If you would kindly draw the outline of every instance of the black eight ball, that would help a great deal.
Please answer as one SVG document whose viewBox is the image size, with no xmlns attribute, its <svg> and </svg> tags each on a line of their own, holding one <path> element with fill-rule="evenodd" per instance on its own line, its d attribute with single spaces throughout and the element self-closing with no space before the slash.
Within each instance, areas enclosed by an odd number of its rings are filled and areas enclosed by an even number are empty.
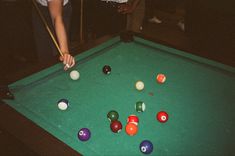
<svg viewBox="0 0 235 156">
<path fill-rule="evenodd" d="M 103 73 L 106 74 L 110 74 L 111 72 L 111 67 L 107 65 L 106 64 L 103 68 Z"/>
</svg>

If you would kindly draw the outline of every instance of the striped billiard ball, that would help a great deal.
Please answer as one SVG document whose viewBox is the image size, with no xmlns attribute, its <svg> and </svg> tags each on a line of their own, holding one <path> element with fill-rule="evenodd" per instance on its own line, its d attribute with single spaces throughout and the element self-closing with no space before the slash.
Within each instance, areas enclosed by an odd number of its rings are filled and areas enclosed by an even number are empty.
<svg viewBox="0 0 235 156">
<path fill-rule="evenodd" d="M 156 78 L 157 82 L 161 84 L 165 83 L 166 79 L 166 76 L 163 74 L 158 74 Z"/>
<path fill-rule="evenodd" d="M 143 101 L 140 101 L 136 102 L 135 106 L 135 110 L 138 112 L 144 112 L 146 108 L 146 106 L 144 102 Z"/>
<path fill-rule="evenodd" d="M 135 115 L 130 115 L 129 117 L 128 115 L 127 122 L 128 123 L 133 123 L 137 125 L 138 125 L 139 121 L 139 118 Z"/>
</svg>

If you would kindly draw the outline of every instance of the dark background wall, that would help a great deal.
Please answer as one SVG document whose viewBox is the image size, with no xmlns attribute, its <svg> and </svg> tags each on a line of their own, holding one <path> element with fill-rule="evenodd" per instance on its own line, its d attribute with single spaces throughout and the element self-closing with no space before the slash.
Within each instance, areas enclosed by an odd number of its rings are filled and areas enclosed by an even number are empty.
<svg viewBox="0 0 235 156">
<path fill-rule="evenodd" d="M 157 8 L 170 13 L 178 3 L 185 3 L 185 25 L 186 33 L 192 41 L 196 50 L 202 47 L 207 51 L 214 51 L 216 55 L 221 55 L 221 57 L 233 57 L 234 53 L 230 52 L 235 49 L 235 1 L 233 0 L 227 0 L 223 1 L 215 0 L 160 0 L 159 7 Z M 24 59 L 31 60 L 35 59 L 35 53 L 32 28 L 31 19 L 31 11 L 32 7 L 31 0 L 0 0 L 0 44 L 1 42 L 0 53 L 3 64 L 10 64 L 4 62 L 15 61 L 24 61 Z M 73 42 L 79 42 L 80 38 L 80 0 L 71 0 L 73 9 L 73 11 L 70 32 L 70 40 Z M 84 0 L 84 19 L 83 23 L 84 31 L 84 38 L 86 39 L 89 37 L 91 30 L 94 25 L 91 25 L 92 16 L 94 13 L 93 6 L 95 0 Z M 19 66 L 8 66 L 8 68 L 19 68 Z"/>
<path fill-rule="evenodd" d="M 232 57 L 235 59 L 234 51 L 235 49 L 235 12 L 234 5 L 235 7 L 235 2 L 231 0 L 224 1 L 212 0 L 190 0 L 186 2 L 186 31 L 192 40 L 195 48 L 203 47 L 206 51 L 210 51 L 215 54 L 212 55 L 220 55 L 220 57 L 228 57 L 226 58 Z"/>
</svg>

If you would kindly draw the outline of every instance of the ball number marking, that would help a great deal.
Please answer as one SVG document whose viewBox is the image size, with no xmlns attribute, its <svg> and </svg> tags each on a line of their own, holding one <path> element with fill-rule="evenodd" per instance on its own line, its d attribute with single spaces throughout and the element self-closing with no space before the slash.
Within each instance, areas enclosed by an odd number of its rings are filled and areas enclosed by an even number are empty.
<svg viewBox="0 0 235 156">
<path fill-rule="evenodd" d="M 144 146 L 142 146 L 141 149 L 142 152 L 146 152 L 146 147 Z"/>
</svg>

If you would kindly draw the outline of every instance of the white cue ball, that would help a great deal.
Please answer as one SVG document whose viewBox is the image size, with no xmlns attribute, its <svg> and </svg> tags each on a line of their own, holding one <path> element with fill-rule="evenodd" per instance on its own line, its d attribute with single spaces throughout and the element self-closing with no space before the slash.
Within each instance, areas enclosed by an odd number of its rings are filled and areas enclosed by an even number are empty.
<svg viewBox="0 0 235 156">
<path fill-rule="evenodd" d="M 68 104 L 63 102 L 61 102 L 58 104 L 58 108 L 61 110 L 66 110 L 68 108 Z"/>
<path fill-rule="evenodd" d="M 70 76 L 72 80 L 78 80 L 80 76 L 80 73 L 78 71 L 74 70 L 70 72 Z"/>
<path fill-rule="evenodd" d="M 60 110 L 66 110 L 67 109 L 69 104 L 68 100 L 64 99 L 62 99 L 58 101 L 57 105 Z"/>
<path fill-rule="evenodd" d="M 140 91 L 144 89 L 144 83 L 141 81 L 137 81 L 135 85 L 136 89 Z"/>
</svg>

